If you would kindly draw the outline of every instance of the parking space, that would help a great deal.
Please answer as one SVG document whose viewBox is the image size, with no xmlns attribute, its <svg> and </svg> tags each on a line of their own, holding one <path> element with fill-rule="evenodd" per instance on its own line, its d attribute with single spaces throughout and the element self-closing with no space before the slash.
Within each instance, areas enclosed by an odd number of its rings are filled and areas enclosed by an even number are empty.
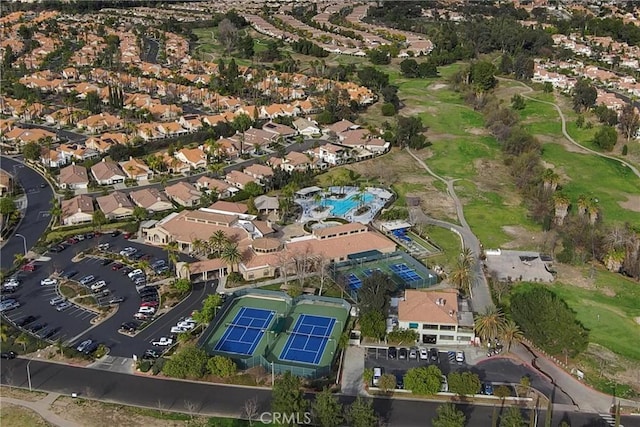
<svg viewBox="0 0 640 427">
<path fill-rule="evenodd" d="M 468 368 L 465 363 L 459 364 L 455 361 L 455 352 L 453 352 L 453 359 L 450 358 L 450 353 L 446 351 L 438 351 L 438 361 L 420 359 L 419 350 L 416 359 L 409 359 L 409 348 L 406 346 L 407 352 L 406 359 L 399 358 L 401 352 L 397 352 L 395 356 L 390 355 L 389 351 L 385 348 L 366 348 L 365 368 L 370 368 L 379 367 L 383 368 L 385 373 L 397 375 L 404 375 L 406 371 L 412 368 L 434 364 L 438 366 L 445 376 L 450 372 Z"/>
</svg>

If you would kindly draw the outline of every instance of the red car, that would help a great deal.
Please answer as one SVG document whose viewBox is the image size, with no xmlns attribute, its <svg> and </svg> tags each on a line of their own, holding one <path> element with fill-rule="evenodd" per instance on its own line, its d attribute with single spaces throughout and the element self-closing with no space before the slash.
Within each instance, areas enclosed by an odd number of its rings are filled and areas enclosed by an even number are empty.
<svg viewBox="0 0 640 427">
<path fill-rule="evenodd" d="M 21 267 L 21 270 L 25 272 L 32 272 L 36 270 L 36 265 L 31 263 L 27 264 L 26 264 Z"/>
<path fill-rule="evenodd" d="M 132 233 L 127 232 L 123 234 L 124 239 L 130 239 L 132 235 Z"/>
<path fill-rule="evenodd" d="M 111 268 L 114 272 L 115 271 L 122 269 L 124 266 L 123 264 L 119 263 L 114 263 Z"/>
<path fill-rule="evenodd" d="M 158 306 L 158 302 L 156 301 L 149 301 L 141 303 L 140 307 L 156 307 Z"/>
<path fill-rule="evenodd" d="M 78 243 L 78 240 L 77 239 L 72 237 L 67 240 L 67 243 L 72 244 Z"/>
</svg>

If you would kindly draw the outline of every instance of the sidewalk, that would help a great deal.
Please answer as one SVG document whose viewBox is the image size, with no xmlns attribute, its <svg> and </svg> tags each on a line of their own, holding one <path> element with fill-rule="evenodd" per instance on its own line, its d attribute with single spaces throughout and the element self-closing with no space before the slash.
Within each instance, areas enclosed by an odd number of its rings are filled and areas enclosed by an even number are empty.
<svg viewBox="0 0 640 427">
<path fill-rule="evenodd" d="M 29 408 L 37 413 L 48 422 L 59 427 L 81 427 L 79 424 L 62 418 L 49 409 L 50 407 L 61 394 L 56 393 L 50 393 L 40 400 L 33 402 L 7 397 L 2 397 L 0 402 L 4 403 L 8 403 Z"/>
</svg>

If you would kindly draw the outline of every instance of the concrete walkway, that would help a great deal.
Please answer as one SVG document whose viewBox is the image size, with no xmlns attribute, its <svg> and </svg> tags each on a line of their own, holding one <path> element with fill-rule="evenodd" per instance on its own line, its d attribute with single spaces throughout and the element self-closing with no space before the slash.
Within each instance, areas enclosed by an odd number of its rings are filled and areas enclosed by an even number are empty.
<svg viewBox="0 0 640 427">
<path fill-rule="evenodd" d="M 37 413 L 48 422 L 59 427 L 81 427 L 79 424 L 62 418 L 51 410 L 50 407 L 61 394 L 55 393 L 49 393 L 47 396 L 35 402 L 6 397 L 2 397 L 0 400 L 1 403 L 7 403 L 24 407 L 31 409 Z"/>
<path fill-rule="evenodd" d="M 355 396 L 360 395 L 368 395 L 365 389 L 363 381 L 363 375 L 365 367 L 364 363 L 365 357 L 365 352 L 364 348 L 357 346 L 348 346 L 345 351 L 341 380 L 341 393 L 345 395 Z"/>
</svg>

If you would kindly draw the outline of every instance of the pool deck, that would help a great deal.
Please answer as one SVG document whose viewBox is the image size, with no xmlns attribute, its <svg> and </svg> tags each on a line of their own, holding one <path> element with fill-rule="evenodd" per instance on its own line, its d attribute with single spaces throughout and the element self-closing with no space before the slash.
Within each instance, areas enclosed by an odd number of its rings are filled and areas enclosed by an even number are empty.
<svg viewBox="0 0 640 427">
<path fill-rule="evenodd" d="M 354 203 L 354 207 L 346 212 L 344 215 L 333 215 L 331 207 L 327 207 L 321 211 L 316 211 L 315 208 L 319 207 L 322 202 L 318 203 L 312 198 L 298 198 L 293 201 L 302 207 L 302 214 L 298 222 L 303 223 L 311 221 L 320 221 L 332 217 L 339 217 L 351 222 L 359 222 L 365 224 L 370 223 L 378 212 L 382 209 L 392 194 L 383 189 L 372 187 L 366 187 L 366 193 L 374 199 L 365 204 L 371 208 L 362 215 L 354 215 L 358 203 Z M 329 193 L 343 193 L 346 195 L 341 200 L 351 198 L 359 193 L 358 188 L 354 187 L 331 187 L 326 191 Z"/>
</svg>

